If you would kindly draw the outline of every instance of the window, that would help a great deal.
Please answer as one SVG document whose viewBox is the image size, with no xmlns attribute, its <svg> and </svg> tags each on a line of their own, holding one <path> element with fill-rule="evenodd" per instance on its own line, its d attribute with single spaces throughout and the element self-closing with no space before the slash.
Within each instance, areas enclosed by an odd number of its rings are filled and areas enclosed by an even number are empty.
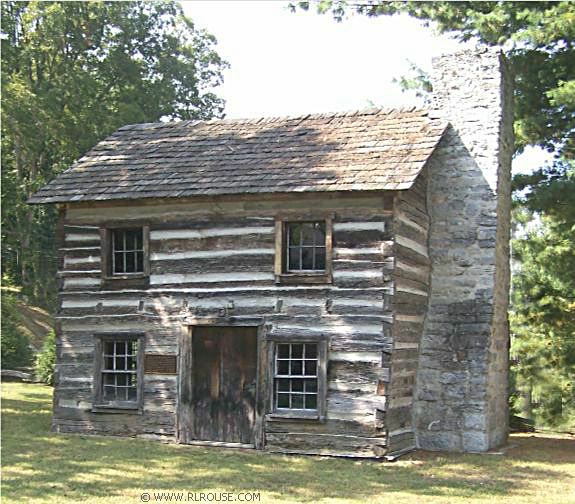
<svg viewBox="0 0 575 504">
<path fill-rule="evenodd" d="M 273 346 L 272 381 L 273 385 L 272 404 L 272 416 L 295 418 L 323 419 L 325 411 L 326 358 L 327 350 L 327 339 L 312 341 L 276 341 Z"/>
<path fill-rule="evenodd" d="M 144 273 L 144 257 L 143 234 L 142 228 L 134 229 L 116 229 L 112 230 L 112 267 L 111 271 L 113 275 Z"/>
<path fill-rule="evenodd" d="M 318 380 L 318 343 L 278 343 L 276 347 L 274 388 L 275 386 L 275 409 L 306 410 L 317 410 Z"/>
<path fill-rule="evenodd" d="M 97 359 L 95 382 L 96 397 L 95 402 L 96 407 L 130 409 L 138 409 L 141 404 L 141 378 L 143 371 L 143 335 L 97 335 L 96 345 Z"/>
<path fill-rule="evenodd" d="M 146 288 L 149 283 L 149 259 L 148 255 L 149 226 L 128 227 L 108 226 L 101 229 L 102 254 L 101 258 L 102 270 L 102 287 L 107 288 Z"/>
<path fill-rule="evenodd" d="M 276 260 L 275 267 L 276 283 L 331 283 L 332 236 L 331 219 L 318 220 L 304 219 L 300 220 L 288 218 L 276 220 Z"/>
<path fill-rule="evenodd" d="M 286 268 L 287 272 L 298 272 L 307 271 L 324 272 L 326 260 L 326 243 L 325 222 L 292 222 L 286 224 L 286 236 L 287 247 Z"/>
</svg>

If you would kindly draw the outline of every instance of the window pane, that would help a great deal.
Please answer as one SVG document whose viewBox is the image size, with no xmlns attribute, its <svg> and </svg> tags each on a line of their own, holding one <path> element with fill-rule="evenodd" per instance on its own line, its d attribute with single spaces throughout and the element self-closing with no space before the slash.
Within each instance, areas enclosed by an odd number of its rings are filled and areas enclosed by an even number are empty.
<svg viewBox="0 0 575 504">
<path fill-rule="evenodd" d="M 302 226 L 302 245 L 309 245 L 313 246 L 314 244 L 314 233 L 315 235 L 314 227 L 314 223 L 303 223 Z"/>
<path fill-rule="evenodd" d="M 302 375 L 303 373 L 303 368 L 302 361 L 300 360 L 292 360 L 291 363 L 291 375 Z"/>
<path fill-rule="evenodd" d="M 116 252 L 114 255 L 114 263 L 113 272 L 116 273 L 123 273 L 125 272 L 124 265 L 124 254 L 121 252 Z"/>
<path fill-rule="evenodd" d="M 113 250 L 116 251 L 121 251 L 125 250 L 124 241 L 124 232 L 121 230 L 114 230 L 113 233 Z"/>
<path fill-rule="evenodd" d="M 301 379 L 293 379 L 291 380 L 292 390 L 294 392 L 303 392 L 304 390 L 304 381 Z"/>
<path fill-rule="evenodd" d="M 288 375 L 289 373 L 289 360 L 279 360 L 277 363 L 277 374 L 282 375 Z"/>
<path fill-rule="evenodd" d="M 288 246 L 297 246 L 301 245 L 301 224 L 297 223 L 288 224 Z"/>
<path fill-rule="evenodd" d="M 107 370 L 113 370 L 114 368 L 114 358 L 112 357 L 105 357 L 104 360 L 104 369 Z"/>
<path fill-rule="evenodd" d="M 137 360 L 135 357 L 129 356 L 131 357 L 127 357 L 127 365 L 126 369 L 129 370 L 136 370 L 137 364 Z"/>
<path fill-rule="evenodd" d="M 315 269 L 318 270 L 325 270 L 325 248 L 316 248 L 314 252 L 315 254 Z"/>
<path fill-rule="evenodd" d="M 314 244 L 317 246 L 325 246 L 325 222 L 318 222 L 314 223 Z"/>
<path fill-rule="evenodd" d="M 305 358 L 317 358 L 317 344 L 312 344 L 309 343 L 305 344 Z"/>
<path fill-rule="evenodd" d="M 136 401 L 137 399 L 137 388 L 135 387 L 132 387 L 128 388 L 128 400 L 132 401 Z"/>
<path fill-rule="evenodd" d="M 125 357 L 118 357 L 118 355 L 115 359 L 115 369 L 118 370 L 125 370 L 126 368 L 126 361 Z"/>
<path fill-rule="evenodd" d="M 136 243 L 135 242 L 135 232 L 131 230 L 127 230 L 124 232 L 125 240 L 125 246 L 126 250 L 135 250 Z"/>
<path fill-rule="evenodd" d="M 117 385 L 120 386 L 126 386 L 127 384 L 127 377 L 125 374 L 121 374 L 119 372 L 116 376 Z"/>
<path fill-rule="evenodd" d="M 110 341 L 106 341 L 105 343 L 104 341 L 104 353 L 110 355 L 114 353 L 114 349 L 115 347 L 114 342 Z"/>
<path fill-rule="evenodd" d="M 300 270 L 300 248 L 296 248 L 290 247 L 288 251 L 288 270 L 293 270 L 295 271 Z"/>
<path fill-rule="evenodd" d="M 305 379 L 307 380 L 302 380 L 304 381 L 305 391 L 307 393 L 316 393 L 317 391 L 317 379 Z"/>
<path fill-rule="evenodd" d="M 303 349 L 304 345 L 302 344 L 293 344 L 291 345 L 292 349 L 291 357 L 296 359 L 300 359 L 303 358 Z"/>
<path fill-rule="evenodd" d="M 303 397 L 305 397 L 305 408 L 308 409 L 317 409 L 317 396 L 314 394 L 307 394 Z"/>
<path fill-rule="evenodd" d="M 103 381 L 104 385 L 115 385 L 115 375 L 110 373 L 107 373 L 103 375 Z"/>
<path fill-rule="evenodd" d="M 143 255 L 143 251 L 140 251 L 136 253 L 136 272 L 142 272 L 144 271 L 143 260 L 144 256 Z"/>
<path fill-rule="evenodd" d="M 313 262 L 313 251 L 314 249 L 310 247 L 302 247 L 301 251 L 302 257 L 301 269 L 304 270 L 312 270 L 314 269 Z"/>
<path fill-rule="evenodd" d="M 284 392 L 289 392 L 290 388 L 290 380 L 288 379 L 278 379 L 277 382 L 277 387 L 279 392 L 286 391 Z"/>
<path fill-rule="evenodd" d="M 306 360 L 305 363 L 305 375 L 316 375 L 317 367 L 317 361 L 313 360 Z"/>
<path fill-rule="evenodd" d="M 292 402 L 292 408 L 295 409 L 303 409 L 304 407 L 304 396 L 302 395 L 293 395 L 291 396 Z"/>
<path fill-rule="evenodd" d="M 104 386 L 103 395 L 104 400 L 108 401 L 112 401 L 116 399 L 116 395 L 115 394 L 116 390 L 115 387 L 111 386 Z"/>
<path fill-rule="evenodd" d="M 277 346 L 277 350 L 278 358 L 289 358 L 290 356 L 290 345 L 288 344 L 278 344 Z"/>
<path fill-rule="evenodd" d="M 117 341 L 116 344 L 116 355 L 120 355 L 122 356 L 127 354 L 127 341 Z"/>
<path fill-rule="evenodd" d="M 277 396 L 277 407 L 280 408 L 288 408 L 290 407 L 289 400 L 290 395 L 286 393 L 278 393 Z"/>
<path fill-rule="evenodd" d="M 137 353 L 138 343 L 136 340 L 131 340 L 126 342 L 126 353 L 130 355 L 134 355 L 134 357 Z"/>
<path fill-rule="evenodd" d="M 131 252 L 127 252 L 126 255 L 126 267 L 125 272 L 127 273 L 131 273 L 136 272 L 136 264 L 135 259 L 136 261 L 135 253 Z"/>
</svg>

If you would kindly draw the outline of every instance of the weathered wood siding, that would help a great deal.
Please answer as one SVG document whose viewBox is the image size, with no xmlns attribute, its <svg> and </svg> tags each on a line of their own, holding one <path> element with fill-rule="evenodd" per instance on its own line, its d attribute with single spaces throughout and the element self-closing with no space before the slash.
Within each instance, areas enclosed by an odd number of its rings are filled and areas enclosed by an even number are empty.
<svg viewBox="0 0 575 504">
<path fill-rule="evenodd" d="M 419 348 L 427 307 L 430 284 L 430 263 L 428 253 L 428 240 L 429 218 L 427 208 L 427 177 L 425 169 L 410 190 L 398 193 L 395 200 L 393 218 L 394 250 L 394 281 L 395 291 L 393 299 L 393 307 L 394 319 L 392 331 L 393 349 L 389 356 L 390 364 L 390 382 L 386 386 L 385 393 L 388 399 L 388 406 L 384 415 L 390 454 L 401 452 L 416 447 L 412 417 L 413 400 L 419 355 Z"/>
<path fill-rule="evenodd" d="M 396 415 L 401 411 L 399 404 L 410 401 L 411 385 L 403 387 L 400 380 L 413 380 L 420 318 L 425 297 L 418 293 L 427 288 L 427 259 L 402 241 L 393 242 L 391 197 L 383 193 L 368 193 L 362 197 L 338 195 L 308 197 L 241 199 L 230 201 L 139 203 L 116 205 L 68 205 L 65 218 L 60 306 L 54 421 L 54 429 L 63 432 L 94 432 L 126 435 L 175 437 L 178 394 L 177 376 L 144 374 L 143 414 L 92 413 L 94 361 L 94 332 L 146 331 L 146 353 L 178 354 L 178 341 L 191 323 L 202 318 L 260 319 L 271 339 L 320 334 L 329 339 L 327 375 L 327 417 L 325 422 L 266 419 L 265 424 L 266 449 L 292 452 L 374 456 L 385 454 L 387 429 L 393 436 L 399 427 L 386 427 L 383 416 L 390 399 Z M 274 280 L 274 218 L 278 212 L 297 215 L 304 211 L 329 212 L 333 219 L 333 283 L 328 285 L 277 285 Z M 149 289 L 126 288 L 119 290 L 102 287 L 99 226 L 112 222 L 149 224 L 150 270 Z M 417 188 L 399 202 L 402 218 L 393 222 L 401 237 L 425 247 L 426 217 Z M 393 302 L 394 251 L 400 254 L 400 274 L 395 274 L 399 287 Z M 400 395 L 383 393 L 391 377 Z M 394 306 L 398 311 L 400 332 L 392 328 Z"/>
</svg>

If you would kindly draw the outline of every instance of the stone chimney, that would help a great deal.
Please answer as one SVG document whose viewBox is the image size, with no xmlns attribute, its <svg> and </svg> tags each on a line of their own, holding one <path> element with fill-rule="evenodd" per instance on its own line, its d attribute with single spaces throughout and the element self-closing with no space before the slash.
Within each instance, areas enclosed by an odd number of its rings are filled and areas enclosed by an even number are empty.
<svg viewBox="0 0 575 504">
<path fill-rule="evenodd" d="M 431 264 L 431 291 L 421 347 L 414 406 L 414 421 L 418 446 L 427 450 L 484 451 L 506 442 L 508 431 L 508 332 L 510 205 L 510 170 L 513 147 L 513 108 L 512 82 L 503 56 L 494 49 L 479 49 L 441 56 L 433 61 L 434 113 L 449 122 L 450 126 L 429 164 L 428 204 L 430 211 L 429 253 Z"/>
</svg>

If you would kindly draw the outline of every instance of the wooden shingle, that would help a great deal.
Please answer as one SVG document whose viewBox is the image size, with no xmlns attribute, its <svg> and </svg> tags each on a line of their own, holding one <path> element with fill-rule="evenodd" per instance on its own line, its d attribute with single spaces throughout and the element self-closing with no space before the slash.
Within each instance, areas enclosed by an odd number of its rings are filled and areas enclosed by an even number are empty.
<svg viewBox="0 0 575 504">
<path fill-rule="evenodd" d="M 184 197 L 231 194 L 324 191 L 393 190 L 409 188 L 426 163 L 441 138 L 446 126 L 443 122 L 430 117 L 427 110 L 409 108 L 390 110 L 375 109 L 348 113 L 320 114 L 297 117 L 239 120 L 189 121 L 127 125 L 99 143 L 71 167 L 32 196 L 29 203 L 51 203 L 149 198 Z"/>
</svg>

